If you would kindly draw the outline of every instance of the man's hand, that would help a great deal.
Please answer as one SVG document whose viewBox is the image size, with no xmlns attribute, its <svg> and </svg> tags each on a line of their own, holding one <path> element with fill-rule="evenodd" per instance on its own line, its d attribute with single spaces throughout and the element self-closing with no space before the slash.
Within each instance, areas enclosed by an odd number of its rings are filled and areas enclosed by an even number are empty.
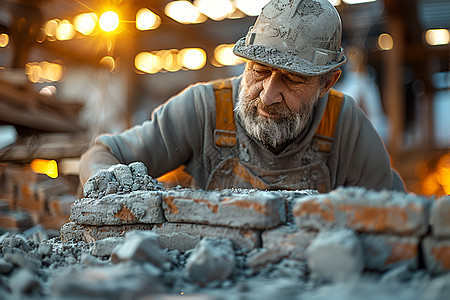
<svg viewBox="0 0 450 300">
<path fill-rule="evenodd" d="M 149 176 L 145 165 L 141 162 L 134 162 L 128 165 L 116 164 L 105 170 L 98 170 L 93 176 L 88 179 L 83 188 L 84 197 L 98 198 L 108 194 L 119 193 L 126 193 L 138 190 L 164 190 L 163 186 L 156 180 Z"/>
</svg>

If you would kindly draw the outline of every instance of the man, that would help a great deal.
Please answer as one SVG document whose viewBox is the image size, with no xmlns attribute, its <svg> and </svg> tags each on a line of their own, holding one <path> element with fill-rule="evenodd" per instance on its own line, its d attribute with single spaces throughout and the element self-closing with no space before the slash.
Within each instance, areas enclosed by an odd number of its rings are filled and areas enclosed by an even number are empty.
<svg viewBox="0 0 450 300">
<path fill-rule="evenodd" d="M 404 190 L 403 183 L 397 174 L 391 169 L 389 157 L 374 128 L 352 99 L 331 89 L 338 79 L 341 72 L 339 68 L 346 60 L 341 47 L 341 23 L 339 15 L 333 6 L 326 0 L 272 0 L 264 9 L 247 35 L 236 43 L 234 53 L 248 60 L 243 75 L 235 78 L 191 86 L 173 98 L 154 112 L 151 120 L 117 135 L 103 135 L 97 138 L 96 144 L 83 155 L 80 166 L 80 177 L 82 184 L 89 178 L 91 190 L 94 186 L 100 170 L 109 168 L 111 175 L 116 164 L 129 164 L 136 161 L 142 162 L 147 167 L 149 176 L 158 177 L 180 166 L 191 176 L 197 187 L 204 189 L 241 188 L 276 189 L 315 189 L 321 192 L 327 192 L 341 186 L 360 186 L 378 190 L 385 189 Z"/>
</svg>

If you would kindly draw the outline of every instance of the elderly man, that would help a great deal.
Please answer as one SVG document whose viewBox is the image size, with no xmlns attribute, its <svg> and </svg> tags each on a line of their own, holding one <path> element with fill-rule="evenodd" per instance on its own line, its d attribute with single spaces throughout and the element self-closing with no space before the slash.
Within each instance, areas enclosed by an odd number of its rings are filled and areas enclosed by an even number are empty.
<svg viewBox="0 0 450 300">
<path fill-rule="evenodd" d="M 377 190 L 385 189 L 405 191 L 402 181 L 390 165 L 390 160 L 382 142 L 371 124 L 351 98 L 331 89 L 338 79 L 341 72 L 339 68 L 346 60 L 341 47 L 341 23 L 338 11 L 326 0 L 272 0 L 265 7 L 246 37 L 239 40 L 234 47 L 235 54 L 248 60 L 243 75 L 239 77 L 191 86 L 170 100 L 154 112 L 151 120 L 117 135 L 102 135 L 97 138 L 96 144 L 83 155 L 80 166 L 80 177 L 82 184 L 88 180 L 95 183 L 97 171 L 108 168 L 112 173 L 115 164 L 129 164 L 136 161 L 141 162 L 147 167 L 149 176 L 158 177 L 182 165 L 191 180 L 191 184 L 203 189 L 244 188 L 271 189 L 315 189 L 321 192 L 327 192 L 341 186 L 359 186 Z"/>
</svg>

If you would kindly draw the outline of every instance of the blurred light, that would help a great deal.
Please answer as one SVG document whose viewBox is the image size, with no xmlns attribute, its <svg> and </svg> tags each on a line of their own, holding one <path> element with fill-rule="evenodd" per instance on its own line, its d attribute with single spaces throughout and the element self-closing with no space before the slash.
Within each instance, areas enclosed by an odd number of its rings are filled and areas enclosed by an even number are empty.
<svg viewBox="0 0 450 300">
<path fill-rule="evenodd" d="M 355 4 L 367 3 L 371 2 L 375 2 L 377 0 L 341 0 L 345 3 L 350 5 Z"/>
<path fill-rule="evenodd" d="M 392 37 L 388 34 L 384 33 L 378 37 L 378 42 L 377 44 L 379 49 L 382 50 L 390 50 L 393 48 L 394 44 Z"/>
<path fill-rule="evenodd" d="M 219 45 L 214 51 L 214 57 L 216 61 L 222 65 L 230 66 L 232 65 L 236 65 L 242 63 L 244 63 L 244 60 L 233 53 L 233 44 L 222 44 L 224 45 Z"/>
<path fill-rule="evenodd" d="M 118 26 L 120 21 L 117 13 L 112 11 L 108 11 L 104 13 L 100 17 L 99 21 L 99 25 L 102 30 L 106 32 L 111 32 L 117 29 Z"/>
<path fill-rule="evenodd" d="M 42 88 L 39 92 L 39 94 L 47 96 L 52 96 L 56 94 L 57 92 L 57 90 L 55 86 L 46 86 Z"/>
<path fill-rule="evenodd" d="M 46 37 L 46 35 L 45 28 L 40 28 L 37 33 L 36 36 L 36 41 L 39 43 L 43 43 L 45 41 Z"/>
<path fill-rule="evenodd" d="M 165 8 L 165 14 L 176 21 L 183 24 L 188 24 L 201 23 L 207 20 L 206 16 L 200 13 L 198 10 L 191 2 L 182 0 L 180 1 L 173 1 L 168 3 Z"/>
<path fill-rule="evenodd" d="M 157 55 L 161 57 L 164 69 L 170 72 L 175 72 L 181 69 L 181 66 L 179 65 L 177 57 L 178 57 L 178 50 L 174 49 L 170 50 L 163 50 L 158 52 Z"/>
<path fill-rule="evenodd" d="M 59 25 L 56 33 L 56 37 L 57 39 L 62 41 L 65 40 L 69 40 L 73 38 L 75 34 L 75 30 L 73 25 L 67 20 L 62 20 Z"/>
<path fill-rule="evenodd" d="M 341 4 L 341 0 L 329 0 L 330 3 L 334 6 L 339 6 Z"/>
<path fill-rule="evenodd" d="M 94 13 L 84 13 L 76 16 L 74 20 L 75 29 L 84 35 L 89 35 L 93 33 L 96 27 L 96 25 L 98 21 L 98 16 Z"/>
<path fill-rule="evenodd" d="M 230 0 L 195 0 L 194 5 L 198 8 L 200 12 L 204 14 L 210 18 L 217 21 L 222 20 L 232 13 L 235 9 Z"/>
<path fill-rule="evenodd" d="M 56 63 L 52 63 L 44 61 L 40 63 L 35 62 L 27 63 L 25 67 L 25 72 L 28 77 L 29 81 L 33 83 L 52 82 L 61 80 L 63 76 L 63 67 Z"/>
<path fill-rule="evenodd" d="M 47 22 L 44 28 L 47 36 L 52 37 L 56 36 L 58 29 L 60 21 L 61 20 L 56 19 L 52 19 Z"/>
<path fill-rule="evenodd" d="M 449 30 L 445 29 L 429 29 L 431 30 L 427 30 L 425 37 L 428 44 L 431 45 L 442 45 L 449 44 L 450 40 L 450 35 Z"/>
<path fill-rule="evenodd" d="M 34 173 L 45 174 L 51 178 L 57 178 L 58 176 L 58 167 L 56 161 L 54 160 L 34 159 L 31 163 L 31 167 Z"/>
<path fill-rule="evenodd" d="M 3 34 L 0 34 L 0 47 L 6 47 L 9 43 L 9 35 L 5 33 L 1 33 Z"/>
<path fill-rule="evenodd" d="M 199 48 L 188 48 L 180 50 L 178 58 L 180 64 L 185 67 L 192 70 L 197 70 L 203 68 L 206 63 L 207 57 L 206 58 L 206 53 L 203 49 Z"/>
<path fill-rule="evenodd" d="M 238 9 L 244 13 L 249 16 L 256 16 L 260 14 L 262 9 L 270 0 L 235 0 L 235 5 Z"/>
<path fill-rule="evenodd" d="M 109 56 L 104 56 L 100 61 L 100 65 L 106 68 L 111 72 L 113 72 L 115 68 L 115 61 L 113 57 Z"/>
<path fill-rule="evenodd" d="M 136 55 L 135 60 L 135 68 L 146 73 L 154 74 L 155 73 L 159 72 L 162 68 L 162 58 L 154 54 L 147 52 L 141 52 Z"/>
<path fill-rule="evenodd" d="M 137 12 L 136 17 L 136 28 L 139 30 L 148 30 L 155 29 L 159 27 L 161 23 L 161 18 L 153 12 L 147 8 L 142 8 Z"/>
</svg>

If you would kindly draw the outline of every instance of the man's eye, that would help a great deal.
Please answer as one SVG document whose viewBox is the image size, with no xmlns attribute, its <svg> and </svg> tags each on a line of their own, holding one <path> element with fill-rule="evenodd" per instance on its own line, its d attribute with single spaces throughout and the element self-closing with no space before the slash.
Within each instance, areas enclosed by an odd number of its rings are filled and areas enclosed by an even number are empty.
<svg viewBox="0 0 450 300">
<path fill-rule="evenodd" d="M 285 77 L 285 79 L 288 83 L 296 85 L 304 83 L 303 80 L 295 79 L 287 77 Z"/>
</svg>

